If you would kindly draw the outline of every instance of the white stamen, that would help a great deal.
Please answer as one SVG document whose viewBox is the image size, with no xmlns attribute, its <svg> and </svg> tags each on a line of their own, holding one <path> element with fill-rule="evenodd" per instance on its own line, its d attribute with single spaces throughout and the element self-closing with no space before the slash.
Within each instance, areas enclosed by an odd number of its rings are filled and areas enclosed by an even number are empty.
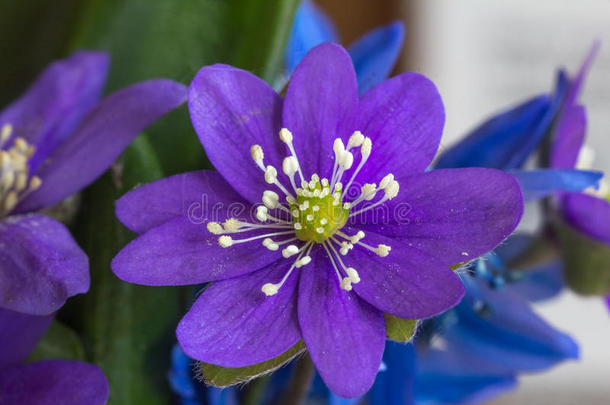
<svg viewBox="0 0 610 405">
<path fill-rule="evenodd" d="M 253 159 L 255 163 L 260 164 L 258 165 L 262 164 L 264 157 L 264 153 L 262 148 L 260 145 L 254 144 L 256 145 L 252 145 L 250 150 L 251 152 L 252 159 Z"/>
<path fill-rule="evenodd" d="M 290 245 L 288 246 L 282 250 L 282 255 L 284 258 L 288 258 L 298 253 L 299 253 L 299 249 L 297 246 L 293 245 Z"/>
<path fill-rule="evenodd" d="M 393 180 L 394 182 L 394 177 L 391 173 L 387 175 L 381 180 L 379 187 L 381 189 L 385 189 Z"/>
<path fill-rule="evenodd" d="M 292 143 L 293 137 L 292 133 L 286 128 L 282 128 L 279 133 L 280 138 L 284 143 L 288 144 Z"/>
<path fill-rule="evenodd" d="M 233 239 L 229 236 L 225 235 L 218 237 L 218 241 L 221 247 L 225 248 L 229 247 L 233 245 Z"/>
<path fill-rule="evenodd" d="M 364 135 L 359 131 L 355 131 L 350 137 L 348 143 L 348 148 L 361 146 L 365 139 Z"/>
<path fill-rule="evenodd" d="M 242 223 L 236 219 L 234 218 L 229 218 L 223 223 L 223 227 L 225 231 L 232 232 L 236 231 L 242 227 Z"/>
<path fill-rule="evenodd" d="M 350 280 L 353 284 L 356 284 L 360 282 L 360 278 L 358 273 L 353 267 L 349 267 L 345 269 L 345 270 Z"/>
<path fill-rule="evenodd" d="M 377 248 L 375 249 L 375 253 L 381 257 L 387 257 L 391 249 L 391 247 L 387 245 L 383 244 L 379 244 Z"/>
<path fill-rule="evenodd" d="M 323 234 L 324 232 L 324 228 L 322 227 L 318 227 L 317 229 L 316 227 L 316 232 L 319 234 Z"/>
<path fill-rule="evenodd" d="M 256 216 L 259 221 L 263 222 L 267 221 L 268 217 L 268 210 L 266 206 L 258 206 Z"/>
<path fill-rule="evenodd" d="M 276 182 L 277 178 L 277 171 L 274 166 L 268 165 L 265 170 L 265 181 L 269 184 L 273 184 Z"/>
<path fill-rule="evenodd" d="M 278 194 L 270 190 L 266 190 L 263 194 L 262 201 L 265 206 L 269 209 L 274 209 L 278 207 L 279 203 L 279 198 Z"/>
<path fill-rule="evenodd" d="M 275 243 L 271 238 L 265 238 L 262 243 L 263 246 L 272 251 L 277 251 L 279 248 L 279 244 Z"/>
<path fill-rule="evenodd" d="M 208 231 L 213 234 L 214 234 L 218 235 L 223 233 L 223 229 L 221 225 L 217 222 L 208 222 L 206 226 Z"/>
</svg>

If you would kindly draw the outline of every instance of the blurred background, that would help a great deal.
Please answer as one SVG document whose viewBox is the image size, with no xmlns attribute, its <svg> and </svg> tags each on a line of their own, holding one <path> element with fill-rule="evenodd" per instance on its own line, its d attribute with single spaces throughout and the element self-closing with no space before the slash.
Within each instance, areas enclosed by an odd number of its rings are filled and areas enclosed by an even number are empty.
<svg viewBox="0 0 610 405">
<path fill-rule="evenodd" d="M 444 100 L 447 119 L 441 150 L 451 145 L 479 123 L 496 112 L 537 94 L 551 91 L 556 69 L 564 66 L 572 73 L 576 72 L 594 40 L 601 39 L 602 46 L 587 80 L 582 98 L 588 112 L 587 144 L 596 152 L 595 168 L 610 174 L 610 0 L 540 0 L 536 1 L 514 0 L 507 2 L 480 0 L 420 0 L 376 2 L 373 7 L 368 0 L 319 0 L 318 2 L 337 24 L 344 43 L 348 43 L 371 28 L 398 19 L 406 23 L 405 45 L 397 71 L 415 71 L 427 74 L 436 84 Z M 537 312 L 554 326 L 568 333 L 580 343 L 581 360 L 561 364 L 550 371 L 524 376 L 518 389 L 493 401 L 495 405 L 538 404 L 570 405 L 574 404 L 605 405 L 610 403 L 610 317 L 600 298 L 583 298 L 565 290 L 559 297 L 536 306 Z"/>
</svg>

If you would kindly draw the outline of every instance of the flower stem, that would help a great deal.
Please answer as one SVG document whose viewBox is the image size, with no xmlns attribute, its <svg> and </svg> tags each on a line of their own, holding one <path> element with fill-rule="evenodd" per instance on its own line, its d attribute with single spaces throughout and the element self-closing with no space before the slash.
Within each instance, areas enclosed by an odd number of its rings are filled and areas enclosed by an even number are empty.
<svg viewBox="0 0 610 405">
<path fill-rule="evenodd" d="M 303 356 L 296 360 L 296 363 L 290 384 L 279 400 L 277 401 L 276 405 L 298 405 L 302 403 L 306 396 L 313 380 L 315 368 L 307 351 Z"/>
</svg>

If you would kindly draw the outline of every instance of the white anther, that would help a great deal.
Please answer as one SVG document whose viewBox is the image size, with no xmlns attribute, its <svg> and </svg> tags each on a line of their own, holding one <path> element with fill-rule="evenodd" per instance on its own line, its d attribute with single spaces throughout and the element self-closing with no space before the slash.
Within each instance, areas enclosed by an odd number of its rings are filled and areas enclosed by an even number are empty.
<svg viewBox="0 0 610 405">
<path fill-rule="evenodd" d="M 224 248 L 229 247 L 233 245 L 233 241 L 231 237 L 226 235 L 225 235 L 218 237 L 218 241 L 220 245 L 220 246 Z"/>
<path fill-rule="evenodd" d="M 267 296 L 272 296 L 277 294 L 279 290 L 279 286 L 275 284 L 271 283 L 267 283 L 263 285 L 261 289 L 263 293 Z"/>
<path fill-rule="evenodd" d="M 306 265 L 310 263 L 312 259 L 311 258 L 310 256 L 305 256 L 295 262 L 295 267 L 299 268 Z"/>
<path fill-rule="evenodd" d="M 289 195 L 287 197 L 286 195 L 286 200 L 289 204 L 293 205 L 296 204 L 296 199 L 293 197 Z"/>
<path fill-rule="evenodd" d="M 322 178 L 321 183 L 321 184 L 323 187 L 327 187 L 329 186 L 329 182 L 327 178 Z"/>
<path fill-rule="evenodd" d="M 320 221 L 321 226 L 322 225 L 324 225 L 328 224 L 328 220 L 326 218 L 322 218 Z"/>
<path fill-rule="evenodd" d="M 347 277 L 346 277 L 342 279 L 340 284 L 340 288 L 346 291 L 351 291 L 352 289 L 351 280 Z"/>
<path fill-rule="evenodd" d="M 377 189 L 376 184 L 372 183 L 365 183 L 361 188 L 361 195 L 364 200 L 371 200 L 375 197 Z"/>
<path fill-rule="evenodd" d="M 341 169 L 345 170 L 349 170 L 352 166 L 353 165 L 354 157 L 352 153 L 348 151 L 345 151 L 342 155 L 340 160 L 339 162 Z"/>
<path fill-rule="evenodd" d="M 295 245 L 290 245 L 288 246 L 282 250 L 282 255 L 284 258 L 288 258 L 298 253 L 299 253 L 299 248 Z"/>
<path fill-rule="evenodd" d="M 217 222 L 208 222 L 206 226 L 208 231 L 213 234 L 214 234 L 218 235 L 223 233 L 223 229 L 221 225 Z"/>
<path fill-rule="evenodd" d="M 280 138 L 284 143 L 289 144 L 292 142 L 293 138 L 293 134 L 286 128 L 282 128 L 279 133 Z"/>
<path fill-rule="evenodd" d="M 348 202 L 347 202 L 343 204 L 343 209 L 347 210 L 351 209 L 352 204 Z"/>
<path fill-rule="evenodd" d="M 385 189 L 393 180 L 394 182 L 394 177 L 391 173 L 387 175 L 381 180 L 379 187 L 381 189 Z"/>
<path fill-rule="evenodd" d="M 42 181 L 40 177 L 36 176 L 33 176 L 30 180 L 29 190 L 34 191 L 38 189 L 42 185 Z"/>
<path fill-rule="evenodd" d="M 359 131 L 355 131 L 350 137 L 348 143 L 348 148 L 351 147 L 360 147 L 365 139 L 364 135 Z"/>
<path fill-rule="evenodd" d="M 269 209 L 276 209 L 279 204 L 279 198 L 278 194 L 270 190 L 266 190 L 263 194 L 262 201 L 265 206 Z"/>
<path fill-rule="evenodd" d="M 372 148 L 372 142 L 370 138 L 366 137 L 363 142 L 361 148 L 361 154 L 363 159 L 366 160 L 370 156 Z"/>
<path fill-rule="evenodd" d="M 300 223 L 296 222 L 295 224 L 294 222 L 294 229 L 296 230 L 300 230 L 302 229 L 302 225 Z"/>
<path fill-rule="evenodd" d="M 7 123 L 3 125 L 0 131 L 0 143 L 3 143 L 7 141 L 10 137 L 12 135 L 13 129 L 12 125 Z"/>
<path fill-rule="evenodd" d="M 333 150 L 337 159 L 341 157 L 342 157 L 343 154 L 345 150 L 345 146 L 340 138 L 336 138 L 334 141 L 333 146 Z"/>
<path fill-rule="evenodd" d="M 265 238 L 262 243 L 266 248 L 272 251 L 276 251 L 279 249 L 279 245 L 276 243 L 270 238 Z"/>
<path fill-rule="evenodd" d="M 299 164 L 297 159 L 293 156 L 288 156 L 290 157 L 287 157 L 283 160 L 282 169 L 284 173 L 288 176 L 292 176 L 297 172 L 299 168 Z"/>
<path fill-rule="evenodd" d="M 224 229 L 227 231 L 235 231 L 241 228 L 242 225 L 240 223 L 237 219 L 233 218 L 228 218 L 223 224 Z"/>
<path fill-rule="evenodd" d="M 307 190 L 309 187 L 309 182 L 308 182 L 304 180 L 302 180 L 301 183 L 301 187 L 303 190 Z"/>
<path fill-rule="evenodd" d="M 314 205 L 313 207 L 312 205 L 312 211 L 317 212 L 319 211 L 320 207 L 318 205 Z"/>
<path fill-rule="evenodd" d="M 256 145 L 252 145 L 250 150 L 251 152 L 252 159 L 256 162 L 262 162 L 264 158 L 263 148 L 259 145 L 255 144 Z"/>
<path fill-rule="evenodd" d="M 392 181 L 385 189 L 385 198 L 389 199 L 390 200 L 397 196 L 397 195 L 399 191 L 399 183 L 396 181 Z"/>
<path fill-rule="evenodd" d="M 306 220 L 309 222 L 313 221 L 314 217 L 312 214 L 308 214 L 306 217 Z"/>
<path fill-rule="evenodd" d="M 360 282 L 360 278 L 358 273 L 353 267 L 349 267 L 345 269 L 345 270 L 350 280 L 353 284 L 356 284 Z"/>
<path fill-rule="evenodd" d="M 324 232 L 324 228 L 322 227 L 318 227 L 317 229 L 316 227 L 316 231 L 318 234 L 322 234 Z"/>
<path fill-rule="evenodd" d="M 341 182 L 337 182 L 335 186 L 335 192 L 340 192 L 343 188 L 343 184 Z"/>
<path fill-rule="evenodd" d="M 17 175 L 15 183 L 15 188 L 17 192 L 21 192 L 22 191 L 26 188 L 28 181 L 28 176 L 26 172 L 21 172 L 17 174 Z"/>
<path fill-rule="evenodd" d="M 268 165 L 265 170 L 265 175 L 264 173 L 265 181 L 269 184 L 273 184 L 276 182 L 277 178 L 277 171 L 274 166 Z"/>
<path fill-rule="evenodd" d="M 353 249 L 353 244 L 346 242 L 342 242 L 340 250 L 341 255 L 345 256 L 346 255 L 349 253 L 349 250 Z"/>
<path fill-rule="evenodd" d="M 258 206 L 257 209 L 256 216 L 259 221 L 263 222 L 267 221 L 268 217 L 268 210 L 266 206 Z"/>
<path fill-rule="evenodd" d="M 292 216 L 295 217 L 299 217 L 299 215 L 300 211 L 296 209 L 293 209 L 291 212 Z"/>
<path fill-rule="evenodd" d="M 358 231 L 356 234 L 356 235 L 350 237 L 350 240 L 352 244 L 355 244 L 365 237 L 365 233 L 362 231 Z"/>
<path fill-rule="evenodd" d="M 375 250 L 375 253 L 381 257 L 387 257 L 391 249 L 391 247 L 387 245 L 383 244 L 379 244 Z"/>
<path fill-rule="evenodd" d="M 19 200 L 18 201 L 18 196 L 16 192 L 12 191 L 7 194 L 4 200 L 3 209 L 4 213 L 9 212 L 13 210 L 17 204 Z"/>
</svg>

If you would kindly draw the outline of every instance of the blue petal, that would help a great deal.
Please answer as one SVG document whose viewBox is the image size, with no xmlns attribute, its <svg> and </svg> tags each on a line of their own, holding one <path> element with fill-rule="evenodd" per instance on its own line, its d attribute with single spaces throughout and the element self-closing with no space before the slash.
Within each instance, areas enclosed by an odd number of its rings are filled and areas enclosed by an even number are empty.
<svg viewBox="0 0 610 405">
<path fill-rule="evenodd" d="M 426 348 L 418 350 L 417 357 L 417 376 L 415 381 L 414 394 L 418 404 L 459 404 L 481 402 L 488 400 L 516 386 L 516 380 L 514 375 L 493 364 L 484 359 L 477 359 L 460 350 L 442 350 Z"/>
<path fill-rule="evenodd" d="M 565 95 L 567 83 L 566 74 L 560 71 L 555 92 L 552 96 L 542 95 L 527 101 L 509 110 L 496 115 L 478 127 L 463 140 L 443 154 L 436 165 L 437 168 L 467 167 L 486 167 L 507 170 L 521 167 L 525 161 L 536 148 L 550 128 Z"/>
<path fill-rule="evenodd" d="M 206 386 L 206 395 L 207 403 L 211 405 L 238 405 L 239 402 L 236 389 L 232 387 L 222 389 L 210 386 Z"/>
<path fill-rule="evenodd" d="M 404 25 L 400 22 L 395 22 L 390 24 L 376 29 L 369 32 L 350 46 L 348 50 L 354 64 L 357 76 L 359 90 L 360 96 L 364 93 L 387 78 L 391 71 L 398 57 L 403 44 L 404 34 Z"/>
<path fill-rule="evenodd" d="M 545 264 L 530 270 L 522 271 L 518 273 L 522 278 L 513 283 L 507 285 L 508 289 L 529 301 L 536 302 L 549 299 L 555 296 L 561 292 L 564 285 L 562 274 L 562 265 L 561 261 L 557 260 Z"/>
<path fill-rule="evenodd" d="M 412 344 L 401 344 L 387 340 L 383 360 L 388 370 L 379 373 L 372 388 L 368 394 L 370 405 L 406 405 L 413 404 L 413 388 L 415 372 L 415 351 Z"/>
<path fill-rule="evenodd" d="M 555 329 L 533 312 L 528 303 L 516 294 L 507 289 L 493 291 L 482 282 L 470 279 L 475 282 L 467 284 L 468 293 L 464 300 L 456 307 L 457 322 L 442 333 L 451 347 L 466 351 L 474 358 L 484 358 L 488 361 L 501 365 L 510 371 L 533 371 L 547 368 L 565 360 L 578 358 L 578 346 L 569 336 Z"/>
<path fill-rule="evenodd" d="M 328 16 L 310 0 L 303 0 L 296 12 L 291 34 L 289 39 L 285 56 L 285 63 L 288 73 L 291 74 L 304 56 L 313 48 L 318 45 L 325 42 L 338 42 L 338 35 L 332 22 Z"/>
<path fill-rule="evenodd" d="M 186 356 L 179 346 L 177 344 L 173 346 L 171 353 L 171 368 L 168 374 L 168 378 L 172 391 L 180 398 L 181 403 L 185 404 L 197 398 L 197 390 L 191 374 L 192 366 L 192 360 Z"/>
<path fill-rule="evenodd" d="M 552 195 L 555 191 L 572 191 L 577 192 L 596 185 L 603 176 L 603 173 L 594 171 L 585 171 L 570 169 L 540 169 L 536 170 L 516 170 L 511 172 L 518 180 L 522 188 L 524 200 L 527 202 L 532 201 Z"/>
</svg>

